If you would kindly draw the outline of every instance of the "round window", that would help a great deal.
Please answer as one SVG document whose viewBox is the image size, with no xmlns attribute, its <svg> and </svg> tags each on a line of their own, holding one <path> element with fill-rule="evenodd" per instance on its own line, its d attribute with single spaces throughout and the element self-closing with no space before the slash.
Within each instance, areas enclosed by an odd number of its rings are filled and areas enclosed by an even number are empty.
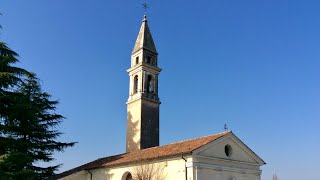
<svg viewBox="0 0 320 180">
<path fill-rule="evenodd" d="M 232 154 L 232 147 L 230 145 L 226 145 L 225 148 L 225 153 L 227 157 L 230 157 Z"/>
</svg>

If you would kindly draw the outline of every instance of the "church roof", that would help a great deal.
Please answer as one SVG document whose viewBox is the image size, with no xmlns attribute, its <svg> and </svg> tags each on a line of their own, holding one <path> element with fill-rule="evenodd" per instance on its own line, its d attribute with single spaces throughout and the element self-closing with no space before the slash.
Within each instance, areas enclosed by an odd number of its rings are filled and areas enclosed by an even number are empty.
<svg viewBox="0 0 320 180">
<path fill-rule="evenodd" d="M 226 131 L 220 133 L 188 140 L 183 141 L 169 144 L 161 146 L 153 147 L 122 154 L 101 158 L 83 165 L 70 170 L 64 172 L 58 175 L 57 178 L 61 178 L 83 170 L 88 170 L 98 168 L 116 166 L 121 165 L 125 165 L 131 163 L 141 162 L 142 161 L 153 160 L 166 157 L 172 157 L 180 155 L 185 155 L 190 154 L 194 151 L 228 134 L 233 133 L 230 131 Z"/>
<path fill-rule="evenodd" d="M 149 28 L 148 25 L 147 20 L 145 15 L 139 32 L 139 33 L 134 47 L 132 53 L 134 53 L 140 50 L 141 49 L 146 49 L 151 51 L 155 53 L 157 53 L 157 52 L 152 36 Z"/>
</svg>

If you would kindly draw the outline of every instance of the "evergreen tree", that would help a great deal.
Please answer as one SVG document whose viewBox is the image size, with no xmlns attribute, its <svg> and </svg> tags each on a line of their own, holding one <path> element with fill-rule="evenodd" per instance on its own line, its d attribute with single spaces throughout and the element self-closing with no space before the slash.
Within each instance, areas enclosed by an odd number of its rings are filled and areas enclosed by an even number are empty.
<svg viewBox="0 0 320 180">
<path fill-rule="evenodd" d="M 57 151 L 62 151 L 66 148 L 74 145 L 74 143 L 63 143 L 55 140 L 62 134 L 55 128 L 60 124 L 64 117 L 55 113 L 56 106 L 59 102 L 50 100 L 51 96 L 47 93 L 42 91 L 39 81 L 35 75 L 23 69 L 11 66 L 19 61 L 17 60 L 18 54 L 8 48 L 5 43 L 0 43 L 0 175 L 1 179 L 45 179 L 53 175 L 55 171 L 60 165 L 46 167 L 42 167 L 35 165 L 39 162 L 49 162 L 53 160 L 53 153 Z"/>
<path fill-rule="evenodd" d="M 44 179 L 53 175 L 55 170 L 59 167 L 59 165 L 46 167 L 42 167 L 35 165 L 38 162 L 49 162 L 53 160 L 52 154 L 56 151 L 62 151 L 66 148 L 74 145 L 74 143 L 64 143 L 56 141 L 56 138 L 62 133 L 55 129 L 55 127 L 60 124 L 63 118 L 61 115 L 54 113 L 54 111 L 58 102 L 50 100 L 50 96 L 47 92 L 42 92 L 39 81 L 36 77 L 31 75 L 25 80 L 17 90 L 17 93 L 12 97 L 14 102 L 7 110 L 8 115 L 2 129 L 5 136 L 2 142 L 0 142 L 1 147 L 6 147 L 6 152 L 2 164 L 0 161 L 0 169 L 9 177 L 13 179 Z"/>
<path fill-rule="evenodd" d="M 29 72 L 21 68 L 16 67 L 12 66 L 14 64 L 20 61 L 17 60 L 18 54 L 9 48 L 7 46 L 4 42 L 0 42 L 0 91 L 2 92 L 10 89 L 7 88 L 12 88 L 18 84 L 20 81 L 21 83 L 21 78 L 22 76 L 30 74 Z"/>
<path fill-rule="evenodd" d="M 18 103 L 15 101 L 17 97 L 21 97 L 22 94 L 15 91 L 19 86 L 20 83 L 22 83 L 22 78 L 30 73 L 23 69 L 17 67 L 11 66 L 18 62 L 18 54 L 7 47 L 6 43 L 0 42 L 0 175 L 3 180 L 11 173 L 6 173 L 5 168 L 10 172 L 14 165 L 14 161 L 20 160 L 17 158 L 9 160 L 13 156 L 9 157 L 10 148 L 9 146 L 15 143 L 14 139 L 11 139 L 6 133 L 6 126 L 12 124 L 13 122 L 8 121 L 8 118 L 15 116 L 15 112 L 10 111 L 11 107 L 15 106 Z"/>
</svg>

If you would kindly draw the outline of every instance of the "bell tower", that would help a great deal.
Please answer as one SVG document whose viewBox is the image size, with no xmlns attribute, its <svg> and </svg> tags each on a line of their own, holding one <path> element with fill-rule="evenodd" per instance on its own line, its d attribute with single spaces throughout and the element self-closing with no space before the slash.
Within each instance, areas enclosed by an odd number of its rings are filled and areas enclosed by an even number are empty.
<svg viewBox="0 0 320 180">
<path fill-rule="evenodd" d="M 130 152 L 135 150 L 148 148 L 150 147 L 159 146 L 159 111 L 160 101 L 158 95 L 158 76 L 161 70 L 158 66 L 158 54 L 148 25 L 146 16 L 145 15 L 134 47 L 131 56 L 131 67 L 127 70 L 130 79 L 129 92 L 129 97 L 127 103 L 127 123 L 126 146 L 126 151 Z"/>
</svg>

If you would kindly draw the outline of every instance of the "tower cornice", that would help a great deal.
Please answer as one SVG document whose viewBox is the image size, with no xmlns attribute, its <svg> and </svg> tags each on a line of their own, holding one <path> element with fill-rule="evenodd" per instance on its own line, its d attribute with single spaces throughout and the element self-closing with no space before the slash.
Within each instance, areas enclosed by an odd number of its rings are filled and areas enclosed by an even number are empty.
<svg viewBox="0 0 320 180">
<path fill-rule="evenodd" d="M 160 105 L 161 103 L 159 99 L 159 97 L 157 100 L 148 98 L 143 96 L 140 96 L 136 98 L 133 98 L 127 101 L 126 104 L 127 104 L 131 103 L 135 101 L 142 100 L 148 101 L 153 103 L 158 104 Z"/>
<path fill-rule="evenodd" d="M 138 49 L 137 50 L 132 52 L 132 55 L 136 55 L 135 54 L 140 52 L 141 51 L 148 51 L 155 54 L 156 55 L 158 55 L 157 51 L 153 51 L 153 50 L 146 47 L 142 47 Z"/>
<path fill-rule="evenodd" d="M 158 74 L 160 73 L 162 69 L 158 67 L 150 65 L 146 63 L 141 63 L 128 69 L 127 71 L 129 74 L 130 75 L 142 70 L 147 71 L 149 71 L 153 73 Z"/>
</svg>

